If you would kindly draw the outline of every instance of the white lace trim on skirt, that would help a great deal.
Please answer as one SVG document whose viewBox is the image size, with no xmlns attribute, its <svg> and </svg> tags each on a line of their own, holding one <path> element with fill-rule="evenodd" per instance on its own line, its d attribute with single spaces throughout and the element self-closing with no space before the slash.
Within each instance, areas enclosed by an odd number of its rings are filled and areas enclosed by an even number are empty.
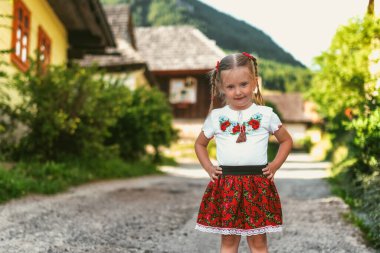
<svg viewBox="0 0 380 253">
<path fill-rule="evenodd" d="M 205 226 L 197 223 L 195 227 L 195 229 L 196 229 L 203 232 L 215 233 L 227 235 L 237 235 L 248 236 L 267 233 L 272 232 L 278 232 L 282 231 L 282 227 L 281 225 L 275 226 L 268 226 L 252 229 L 246 229 L 228 228 L 224 228 Z"/>
</svg>

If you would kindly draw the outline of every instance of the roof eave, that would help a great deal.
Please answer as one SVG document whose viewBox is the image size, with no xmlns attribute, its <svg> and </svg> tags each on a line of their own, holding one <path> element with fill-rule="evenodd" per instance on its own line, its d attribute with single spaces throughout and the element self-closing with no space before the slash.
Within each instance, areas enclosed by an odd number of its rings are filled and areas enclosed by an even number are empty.
<svg viewBox="0 0 380 253">
<path fill-rule="evenodd" d="M 182 75 L 189 74 L 187 75 L 196 74 L 207 74 L 211 69 L 212 68 L 209 68 L 205 69 L 189 69 L 171 70 L 152 70 L 152 73 L 157 76 L 174 75 Z"/>
<path fill-rule="evenodd" d="M 69 57 L 76 58 L 81 58 L 86 53 L 96 52 L 98 53 L 103 51 L 108 47 L 116 47 L 116 42 L 103 10 L 101 3 L 97 0 L 47 0 L 52 8 L 65 27 L 68 33 L 68 38 L 71 51 L 76 52 L 73 54 L 69 54 Z"/>
</svg>

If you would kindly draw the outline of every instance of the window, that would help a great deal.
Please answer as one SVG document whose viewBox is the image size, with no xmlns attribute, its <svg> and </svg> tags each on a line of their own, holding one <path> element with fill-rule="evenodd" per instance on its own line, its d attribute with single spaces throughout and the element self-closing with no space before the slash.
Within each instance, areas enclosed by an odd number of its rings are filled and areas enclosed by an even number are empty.
<svg viewBox="0 0 380 253">
<path fill-rule="evenodd" d="M 197 85 L 197 79 L 192 77 L 188 77 L 185 79 L 171 79 L 170 84 L 170 92 L 169 99 L 170 103 L 175 104 L 192 104 L 196 103 Z"/>
<path fill-rule="evenodd" d="M 21 0 L 15 0 L 14 4 L 13 17 L 12 42 L 12 49 L 14 50 L 11 55 L 12 60 L 21 71 L 26 71 L 29 66 L 28 58 L 28 54 L 30 38 L 30 12 Z"/>
<path fill-rule="evenodd" d="M 50 63 L 50 57 L 51 41 L 47 34 L 46 33 L 41 26 L 39 26 L 38 31 L 38 48 L 39 63 L 42 71 L 43 73 L 46 69 L 47 65 L 51 64 Z"/>
</svg>

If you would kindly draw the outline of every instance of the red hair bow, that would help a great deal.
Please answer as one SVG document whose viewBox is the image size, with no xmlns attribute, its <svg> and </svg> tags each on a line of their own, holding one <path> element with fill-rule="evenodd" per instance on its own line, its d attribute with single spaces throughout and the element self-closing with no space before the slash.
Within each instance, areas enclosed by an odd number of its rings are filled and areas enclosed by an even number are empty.
<svg viewBox="0 0 380 253">
<path fill-rule="evenodd" d="M 256 60 L 255 57 L 250 54 L 246 52 L 242 52 L 242 54 L 252 60 Z"/>
<path fill-rule="evenodd" d="M 221 62 L 217 61 L 216 66 L 217 67 L 215 67 L 217 71 L 219 71 L 219 67 L 220 63 Z"/>
</svg>

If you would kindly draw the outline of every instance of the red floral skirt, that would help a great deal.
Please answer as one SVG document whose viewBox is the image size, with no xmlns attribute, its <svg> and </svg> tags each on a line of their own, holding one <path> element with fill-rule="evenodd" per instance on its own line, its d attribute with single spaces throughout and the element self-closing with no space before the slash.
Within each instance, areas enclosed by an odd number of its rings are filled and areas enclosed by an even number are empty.
<svg viewBox="0 0 380 253">
<path fill-rule="evenodd" d="M 282 212 L 280 199 L 275 184 L 264 175 L 221 175 L 215 182 L 210 181 L 206 189 L 201 202 L 195 229 L 205 232 L 224 234 L 231 234 L 247 236 L 272 232 L 277 232 L 282 230 Z"/>
</svg>

